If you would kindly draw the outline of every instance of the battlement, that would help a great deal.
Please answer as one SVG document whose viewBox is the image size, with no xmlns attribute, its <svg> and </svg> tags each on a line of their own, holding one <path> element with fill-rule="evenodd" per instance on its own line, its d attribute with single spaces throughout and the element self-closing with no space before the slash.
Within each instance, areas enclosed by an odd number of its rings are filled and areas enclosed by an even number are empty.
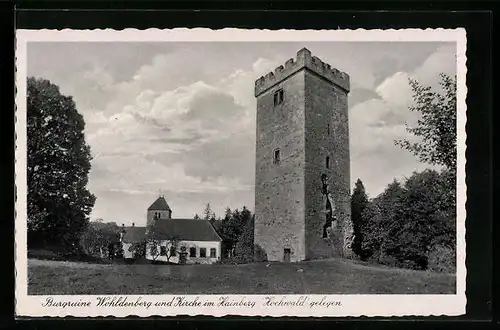
<svg viewBox="0 0 500 330">
<path fill-rule="evenodd" d="M 324 62 L 316 56 L 312 56 L 311 52 L 307 48 L 303 48 L 297 52 L 297 56 L 286 61 L 284 67 L 282 64 L 273 71 L 275 72 L 270 72 L 264 76 L 260 77 L 255 83 L 255 96 L 258 96 L 273 86 L 287 78 L 302 69 L 306 68 L 343 89 L 348 93 L 350 89 L 350 80 L 349 75 L 334 68 L 331 68 L 330 64 Z"/>
</svg>

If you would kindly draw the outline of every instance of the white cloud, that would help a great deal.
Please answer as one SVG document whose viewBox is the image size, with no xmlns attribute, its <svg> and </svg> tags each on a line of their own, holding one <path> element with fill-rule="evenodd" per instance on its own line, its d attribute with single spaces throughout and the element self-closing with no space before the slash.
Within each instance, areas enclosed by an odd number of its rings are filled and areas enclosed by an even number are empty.
<svg viewBox="0 0 500 330">
<path fill-rule="evenodd" d="M 100 125 L 88 137 L 94 156 L 91 178 L 91 190 L 113 192 L 121 191 L 135 195 L 146 195 L 150 192 L 165 190 L 178 193 L 199 193 L 247 191 L 253 189 L 254 153 L 254 129 L 255 99 L 249 87 L 261 72 L 238 70 L 212 86 L 200 80 L 185 86 L 178 86 L 171 90 L 158 91 L 151 88 L 144 88 L 147 84 L 146 75 L 158 71 L 154 64 L 164 66 L 165 62 L 156 58 L 152 66 L 142 67 L 131 82 L 123 82 L 111 87 L 119 94 L 127 94 L 119 101 L 111 102 L 104 111 L 93 113 L 88 116 L 88 125 Z M 268 66 L 274 65 L 262 60 L 253 66 L 266 70 L 264 63 Z M 101 200 L 97 199 L 96 212 L 102 212 Z M 140 88 L 134 84 L 140 80 Z"/>
<path fill-rule="evenodd" d="M 404 72 L 398 72 L 393 75 L 385 80 L 375 89 L 382 99 L 383 99 L 389 103 L 398 106 L 407 107 L 411 104 L 412 98 L 412 93 L 411 89 L 409 85 L 409 75 Z"/>
<path fill-rule="evenodd" d="M 437 88 L 439 79 L 438 74 L 441 73 L 452 75 L 456 74 L 457 65 L 456 60 L 456 47 L 453 45 L 444 45 L 439 48 L 425 60 L 423 64 L 412 72 L 412 76 L 424 85 L 429 85 Z"/>
</svg>

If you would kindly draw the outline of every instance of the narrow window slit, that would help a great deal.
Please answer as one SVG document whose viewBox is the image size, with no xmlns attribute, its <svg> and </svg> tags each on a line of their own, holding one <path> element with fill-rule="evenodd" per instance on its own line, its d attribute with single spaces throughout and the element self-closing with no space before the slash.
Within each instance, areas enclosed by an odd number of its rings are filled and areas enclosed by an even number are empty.
<svg viewBox="0 0 500 330">
<path fill-rule="evenodd" d="M 273 160 L 274 164 L 278 164 L 280 161 L 280 149 L 275 149 L 274 152 L 274 156 Z"/>
</svg>

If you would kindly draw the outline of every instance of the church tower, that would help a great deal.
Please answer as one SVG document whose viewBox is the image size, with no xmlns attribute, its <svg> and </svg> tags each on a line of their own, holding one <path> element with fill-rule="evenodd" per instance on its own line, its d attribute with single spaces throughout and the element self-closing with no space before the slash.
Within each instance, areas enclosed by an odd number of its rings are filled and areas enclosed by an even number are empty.
<svg viewBox="0 0 500 330">
<path fill-rule="evenodd" d="M 152 223 L 156 220 L 167 219 L 171 219 L 172 213 L 172 211 L 164 197 L 164 196 L 160 195 L 151 205 L 147 210 L 147 227 L 149 228 Z"/>
<path fill-rule="evenodd" d="M 269 261 L 296 261 L 350 255 L 352 251 L 350 247 L 353 236 L 350 214 L 350 172 L 348 106 L 347 96 L 350 88 L 349 75 L 332 68 L 303 47 L 296 56 L 255 82 L 255 96 L 257 100 L 255 206 L 255 243 L 265 251 Z"/>
</svg>

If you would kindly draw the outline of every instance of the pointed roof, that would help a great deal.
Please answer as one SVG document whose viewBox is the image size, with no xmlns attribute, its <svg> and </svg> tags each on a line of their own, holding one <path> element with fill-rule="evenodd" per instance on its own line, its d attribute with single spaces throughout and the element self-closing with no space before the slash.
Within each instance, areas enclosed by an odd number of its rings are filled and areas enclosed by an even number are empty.
<svg viewBox="0 0 500 330">
<path fill-rule="evenodd" d="M 171 210 L 164 197 L 162 196 L 161 196 L 146 210 L 167 211 L 171 211 Z"/>
</svg>

